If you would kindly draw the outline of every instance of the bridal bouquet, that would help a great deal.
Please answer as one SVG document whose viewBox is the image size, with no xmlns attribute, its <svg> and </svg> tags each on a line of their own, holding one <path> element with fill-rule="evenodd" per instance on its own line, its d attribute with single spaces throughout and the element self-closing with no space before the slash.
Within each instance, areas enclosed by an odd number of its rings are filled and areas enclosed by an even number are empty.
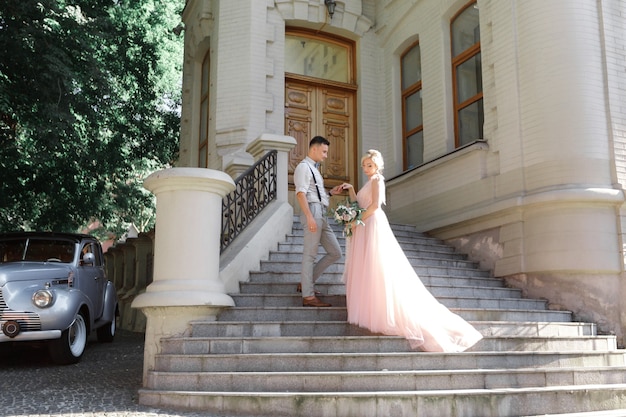
<svg viewBox="0 0 626 417">
<path fill-rule="evenodd" d="M 359 207 L 357 202 L 351 202 L 347 200 L 344 204 L 339 203 L 333 211 L 332 209 L 332 216 L 336 222 L 344 226 L 344 235 L 349 237 L 352 236 L 352 223 L 364 225 L 364 224 L 361 218 L 365 209 Z"/>
</svg>

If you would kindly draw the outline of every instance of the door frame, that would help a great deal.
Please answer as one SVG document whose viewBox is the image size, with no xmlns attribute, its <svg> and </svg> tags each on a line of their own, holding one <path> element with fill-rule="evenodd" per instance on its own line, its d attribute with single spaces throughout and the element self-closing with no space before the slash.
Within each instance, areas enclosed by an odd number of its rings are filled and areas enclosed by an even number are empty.
<svg viewBox="0 0 626 417">
<path fill-rule="evenodd" d="M 353 185 L 357 186 L 358 180 L 358 168 L 360 164 L 360 158 L 358 155 L 358 117 L 357 100 L 358 86 L 356 83 L 356 46 L 355 42 L 347 38 L 298 27 L 286 27 L 285 32 L 285 36 L 292 35 L 309 37 L 315 39 L 325 42 L 340 44 L 348 49 L 348 76 L 349 82 L 347 83 L 324 79 L 299 74 L 284 72 L 284 85 L 286 89 L 288 83 L 291 82 L 310 85 L 315 88 L 329 88 L 346 91 L 352 94 L 352 116 L 353 124 L 351 137 L 345 139 L 350 142 L 349 148 L 352 149 L 353 155 L 347 155 L 347 162 L 349 165 L 346 170 Z M 293 187 L 291 175 L 290 174 L 289 188 Z M 283 107 L 287 100 L 285 97 Z"/>
</svg>

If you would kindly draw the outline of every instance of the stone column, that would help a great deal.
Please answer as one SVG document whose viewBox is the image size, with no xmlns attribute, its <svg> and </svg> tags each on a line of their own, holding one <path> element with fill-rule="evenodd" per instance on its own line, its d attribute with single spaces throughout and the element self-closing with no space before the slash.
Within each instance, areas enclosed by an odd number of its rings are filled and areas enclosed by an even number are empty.
<svg viewBox="0 0 626 417">
<path fill-rule="evenodd" d="M 297 143 L 294 137 L 289 136 L 270 134 L 262 134 L 249 145 L 246 150 L 253 156 L 256 162 L 270 150 L 277 150 L 277 200 L 283 202 L 288 202 L 288 162 L 289 152 Z"/>
<path fill-rule="evenodd" d="M 109 248 L 106 252 L 110 255 L 111 267 L 107 266 L 107 272 L 111 271 L 110 272 L 109 279 L 113 282 L 116 289 L 117 294 L 118 298 L 122 297 L 124 292 L 124 286 L 123 263 L 123 252 L 117 245 Z"/>
<path fill-rule="evenodd" d="M 104 253 L 105 265 L 108 280 L 114 283 L 116 289 L 116 293 L 120 288 L 115 281 L 115 257 L 112 248 L 108 248 L 106 252 Z"/>
<path fill-rule="evenodd" d="M 219 277 L 222 198 L 235 188 L 233 180 L 224 172 L 201 168 L 172 168 L 153 173 L 144 182 L 145 187 L 156 195 L 157 203 L 154 250 L 154 267 L 153 282 L 147 287 L 146 292 L 138 295 L 132 303 L 132 308 L 140 308 L 147 318 L 144 357 L 144 383 L 147 370 L 153 369 L 155 355 L 160 352 L 160 338 L 186 334 L 189 321 L 202 319 L 214 320 L 217 314 L 223 307 L 234 306 L 234 301 L 225 292 L 225 288 Z"/>
<path fill-rule="evenodd" d="M 119 299 L 121 320 L 120 321 L 120 328 L 128 330 L 134 330 L 137 313 L 142 314 L 140 311 L 131 307 L 134 299 L 140 292 L 145 291 L 147 270 L 146 253 L 152 250 L 152 240 L 143 233 L 136 237 L 129 237 L 121 247 L 124 252 L 124 260 L 125 264 L 124 271 L 124 295 Z M 145 326 L 141 331 L 145 330 Z"/>
<path fill-rule="evenodd" d="M 135 249 L 132 243 L 132 237 L 123 243 L 118 246 L 122 253 L 123 264 L 122 268 L 123 274 L 123 285 L 122 290 L 124 294 L 124 298 L 131 294 L 129 293 L 135 285 Z"/>
</svg>

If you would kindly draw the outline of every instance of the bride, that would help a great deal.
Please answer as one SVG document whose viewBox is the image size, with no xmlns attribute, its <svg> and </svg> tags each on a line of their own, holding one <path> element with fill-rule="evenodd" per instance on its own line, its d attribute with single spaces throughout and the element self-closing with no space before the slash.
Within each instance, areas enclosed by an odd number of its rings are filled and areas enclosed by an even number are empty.
<svg viewBox="0 0 626 417">
<path fill-rule="evenodd" d="M 350 200 L 355 201 L 365 210 L 362 215 L 363 226 L 352 225 L 353 232 L 346 257 L 344 276 L 346 287 L 348 322 L 368 329 L 372 332 L 406 337 L 413 349 L 441 352 L 460 352 L 469 348 L 482 339 L 482 335 L 470 324 L 437 301 L 422 283 L 394 236 L 386 216 L 381 207 L 385 202 L 385 185 L 382 173 L 384 164 L 381 152 L 370 149 L 361 161 L 363 172 L 369 179 L 357 194 L 351 184 L 343 183 L 343 188 L 349 192 Z"/>
</svg>

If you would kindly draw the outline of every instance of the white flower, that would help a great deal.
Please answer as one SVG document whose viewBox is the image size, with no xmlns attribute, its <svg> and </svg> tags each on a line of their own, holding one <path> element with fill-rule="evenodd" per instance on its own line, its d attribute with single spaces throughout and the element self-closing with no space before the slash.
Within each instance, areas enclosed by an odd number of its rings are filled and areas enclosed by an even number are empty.
<svg viewBox="0 0 626 417">
<path fill-rule="evenodd" d="M 364 224 L 361 219 L 361 215 L 365 210 L 359 207 L 357 202 L 352 202 L 346 201 L 346 204 L 339 204 L 332 212 L 333 217 L 337 223 L 344 225 L 344 235 L 348 236 L 352 236 L 352 227 L 353 223 L 360 224 Z"/>
</svg>

